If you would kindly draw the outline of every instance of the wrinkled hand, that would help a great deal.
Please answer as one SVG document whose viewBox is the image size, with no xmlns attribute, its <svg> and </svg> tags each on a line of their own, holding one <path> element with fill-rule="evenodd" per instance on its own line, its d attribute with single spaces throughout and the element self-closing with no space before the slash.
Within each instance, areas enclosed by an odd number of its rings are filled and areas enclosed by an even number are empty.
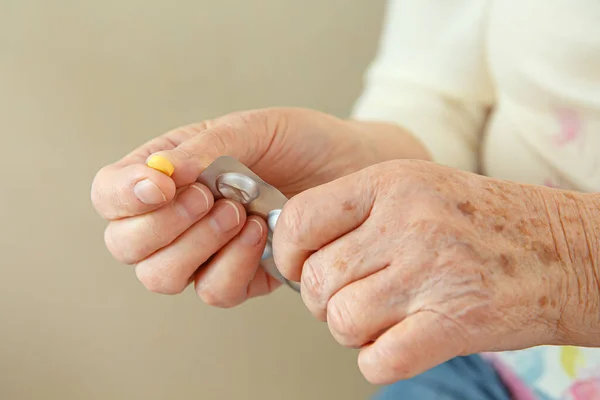
<svg viewBox="0 0 600 400">
<path fill-rule="evenodd" d="M 92 189 L 92 201 L 97 211 L 109 222 L 105 235 L 106 246 L 121 263 L 134 264 L 137 276 L 144 286 L 153 292 L 174 294 L 182 291 L 194 280 L 198 294 L 205 302 L 216 306 L 229 307 L 240 303 L 247 298 L 268 293 L 279 284 L 258 266 L 266 240 L 267 229 L 264 221 L 254 216 L 247 216 L 241 205 L 228 200 L 215 201 L 207 187 L 195 182 L 200 172 L 219 156 L 230 155 L 244 163 L 265 180 L 290 196 L 306 189 L 335 179 L 381 160 L 367 135 L 350 123 L 315 111 L 296 109 L 268 109 L 233 114 L 177 129 L 147 143 L 116 163 L 102 168 L 95 178 Z M 146 158 L 158 152 L 173 163 L 176 171 L 171 177 L 145 166 Z"/>
<path fill-rule="evenodd" d="M 567 299 L 584 299 L 581 289 L 594 284 L 585 280 L 594 274 L 569 275 L 569 248 L 565 242 L 560 222 L 549 217 L 555 205 L 543 189 L 494 180 L 425 162 L 413 161 L 392 161 L 370 167 L 335 181 L 301 193 L 286 204 L 274 233 L 274 257 L 285 278 L 301 282 L 302 298 L 313 315 L 327 323 L 333 336 L 342 345 L 360 349 L 359 366 L 368 381 L 381 384 L 411 377 L 456 356 L 488 351 L 518 349 L 536 345 L 557 343 Z M 578 287 L 580 296 L 566 296 L 565 287 Z M 571 319 L 584 319 L 575 308 Z"/>
</svg>

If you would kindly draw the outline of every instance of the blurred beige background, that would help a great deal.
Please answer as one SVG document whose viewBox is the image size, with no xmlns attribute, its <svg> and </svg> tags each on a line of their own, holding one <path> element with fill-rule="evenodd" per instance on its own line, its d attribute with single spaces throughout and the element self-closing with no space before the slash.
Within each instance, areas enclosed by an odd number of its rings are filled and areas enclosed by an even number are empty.
<svg viewBox="0 0 600 400">
<path fill-rule="evenodd" d="M 92 211 L 88 191 L 95 172 L 143 142 L 175 126 L 241 109 L 278 105 L 307 106 L 345 117 L 360 90 L 362 73 L 374 54 L 384 5 L 383 0 L 245 0 L 231 1 L 199 0 L 164 1 L 132 0 L 1 0 L 0 5 L 0 133 L 2 141 L 0 200 L 0 272 L 0 399 L 88 400 L 97 399 L 366 399 L 373 390 L 357 371 L 356 352 L 339 347 L 330 336 L 326 326 L 313 320 L 296 294 L 286 289 L 233 310 L 212 309 L 200 303 L 191 290 L 175 298 L 151 294 L 138 284 L 131 268 L 115 263 L 103 246 L 103 222 Z"/>
</svg>

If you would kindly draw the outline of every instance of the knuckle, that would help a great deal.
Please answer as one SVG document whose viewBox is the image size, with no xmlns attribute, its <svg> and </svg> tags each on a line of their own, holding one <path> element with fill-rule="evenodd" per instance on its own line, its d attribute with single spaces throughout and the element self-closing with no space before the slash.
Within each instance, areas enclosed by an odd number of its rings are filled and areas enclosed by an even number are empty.
<svg viewBox="0 0 600 400">
<path fill-rule="evenodd" d="M 118 261 L 125 264 L 130 265 L 135 263 L 139 261 L 131 252 L 126 250 L 131 248 L 124 241 L 120 240 L 116 240 L 115 235 L 115 231 L 114 226 L 111 222 L 105 229 L 104 238 L 105 244 L 108 250 L 113 257 Z"/>
<path fill-rule="evenodd" d="M 268 111 L 263 109 L 257 109 L 253 110 L 247 110 L 239 112 L 229 114 L 232 120 L 245 125 L 258 125 L 259 127 L 263 127 L 268 119 Z"/>
<path fill-rule="evenodd" d="M 182 126 L 179 127 L 169 133 L 166 137 L 168 138 L 172 136 L 180 137 L 181 142 L 182 142 L 192 137 L 202 133 L 208 129 L 210 124 L 210 120 L 202 121 Z M 177 142 L 171 147 L 176 148 L 179 143 Z"/>
<path fill-rule="evenodd" d="M 90 192 L 90 196 L 92 204 L 94 208 L 99 214 L 103 215 L 104 209 L 104 204 L 105 195 L 103 190 L 102 185 L 103 178 L 106 174 L 107 167 L 102 167 L 96 174 L 93 180 Z"/>
<path fill-rule="evenodd" d="M 197 286 L 196 292 L 199 298 L 206 304 L 213 307 L 224 308 L 231 308 L 239 304 L 239 302 L 235 300 L 230 296 L 226 296 L 222 293 L 206 286 L 207 285 Z"/>
<path fill-rule="evenodd" d="M 203 134 L 203 139 L 206 141 L 207 145 L 214 149 L 217 153 L 222 154 L 226 154 L 231 146 L 231 137 L 233 132 L 229 125 L 224 125 L 219 127 L 219 129 L 214 129 L 207 131 Z"/>
<path fill-rule="evenodd" d="M 171 278 L 166 278 L 159 273 L 150 268 L 138 264 L 135 270 L 137 278 L 148 291 L 159 294 L 172 295 L 179 294 L 184 291 L 187 286 L 187 282 L 181 282 Z"/>
<path fill-rule="evenodd" d="M 179 126 L 154 139 L 148 143 L 147 148 L 150 154 L 167 150 L 174 150 L 185 144 L 186 141 L 202 133 L 209 128 L 209 121 L 201 121 L 195 123 Z"/>
<path fill-rule="evenodd" d="M 320 263 L 316 261 L 316 257 L 310 257 L 303 265 L 301 277 L 301 283 L 302 287 L 301 292 L 304 298 L 309 297 L 312 302 L 319 302 L 325 287 L 325 278 L 323 274 L 323 269 Z"/>
<path fill-rule="evenodd" d="M 278 230 L 285 232 L 285 240 L 296 245 L 301 242 L 302 229 L 303 225 L 303 210 L 304 208 L 297 205 L 298 200 L 292 199 L 285 205 L 277 223 Z"/>
<path fill-rule="evenodd" d="M 135 238 L 148 235 L 140 235 L 140 230 L 130 226 L 123 226 L 122 221 L 116 221 L 108 224 L 104 236 L 105 245 L 113 257 L 120 262 L 128 265 L 132 265 L 139 262 L 154 251 L 153 241 L 147 240 L 136 240 Z"/>
<path fill-rule="evenodd" d="M 347 303 L 340 295 L 333 297 L 327 307 L 327 320 L 330 330 L 338 342 L 345 347 L 357 348 L 363 345 L 364 343 L 361 327 L 357 324 Z"/>
<path fill-rule="evenodd" d="M 394 160 L 375 165 L 368 170 L 369 174 L 368 177 L 375 182 L 378 187 L 388 189 L 395 188 L 399 183 L 403 187 L 407 187 L 413 190 L 427 184 L 427 174 L 412 165 L 410 161 L 406 160 Z"/>
</svg>

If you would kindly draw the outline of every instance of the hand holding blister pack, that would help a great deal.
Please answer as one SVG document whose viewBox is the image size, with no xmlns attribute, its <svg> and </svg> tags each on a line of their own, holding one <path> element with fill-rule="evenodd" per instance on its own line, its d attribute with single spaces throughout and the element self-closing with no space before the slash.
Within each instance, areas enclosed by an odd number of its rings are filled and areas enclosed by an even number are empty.
<svg viewBox="0 0 600 400">
<path fill-rule="evenodd" d="M 288 280 L 280 273 L 273 259 L 272 242 L 272 235 L 280 213 L 288 199 L 278 190 L 265 182 L 246 166 L 231 156 L 223 156 L 218 158 L 201 173 L 197 180 L 210 189 L 216 199 L 225 198 L 238 202 L 243 205 L 248 213 L 262 217 L 267 221 L 269 230 L 267 242 L 261 260 L 261 265 L 266 272 L 281 282 L 286 284 L 295 290 L 300 292 L 300 284 Z"/>
</svg>

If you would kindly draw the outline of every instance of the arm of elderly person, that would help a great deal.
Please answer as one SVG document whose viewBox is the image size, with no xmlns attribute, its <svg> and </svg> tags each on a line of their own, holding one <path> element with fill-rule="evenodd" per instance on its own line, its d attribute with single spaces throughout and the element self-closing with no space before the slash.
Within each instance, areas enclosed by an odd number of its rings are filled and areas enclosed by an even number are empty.
<svg viewBox="0 0 600 400">
<path fill-rule="evenodd" d="M 326 322 L 337 341 L 348 347 L 360 348 L 359 365 L 364 375 L 373 383 L 388 383 L 416 375 L 456 356 L 491 351 L 516 350 L 541 345 L 600 346 L 598 269 L 600 224 L 600 195 L 577 193 L 489 178 L 425 161 L 397 160 L 375 165 L 327 184 L 310 189 L 294 197 L 286 204 L 274 233 L 275 258 L 284 275 L 289 279 L 301 282 L 303 300 L 315 317 Z"/>
<path fill-rule="evenodd" d="M 383 162 L 324 185 L 312 188 L 292 198 L 283 210 L 273 238 L 276 262 L 288 279 L 301 282 L 303 300 L 315 317 L 326 322 L 334 338 L 343 345 L 361 349 L 358 360 L 361 371 L 371 383 L 389 383 L 414 376 L 454 357 L 482 352 L 516 350 L 542 345 L 600 346 L 598 270 L 600 225 L 600 195 L 571 192 L 501 180 L 476 175 L 480 138 L 495 97 L 487 71 L 482 43 L 487 2 L 468 1 L 447 3 L 423 1 L 390 1 L 380 52 L 367 75 L 367 85 L 354 110 L 355 124 L 375 136 L 372 120 L 399 124 L 416 137 L 429 157 L 412 157 L 436 161 L 400 160 Z M 398 151 L 400 136 L 380 141 L 382 151 Z"/>
<path fill-rule="evenodd" d="M 555 320 L 555 336 L 556 344 L 600 347 L 600 325 L 599 321 L 600 309 L 600 193 L 587 194 L 544 188 L 538 190 L 540 197 L 543 201 L 544 209 L 539 210 L 547 215 L 549 233 L 553 240 L 554 247 L 537 249 L 539 261 L 542 266 L 552 263 L 557 263 L 565 268 L 565 273 L 562 288 L 551 297 L 539 299 L 539 304 L 550 310 L 558 308 L 561 316 Z"/>
</svg>

